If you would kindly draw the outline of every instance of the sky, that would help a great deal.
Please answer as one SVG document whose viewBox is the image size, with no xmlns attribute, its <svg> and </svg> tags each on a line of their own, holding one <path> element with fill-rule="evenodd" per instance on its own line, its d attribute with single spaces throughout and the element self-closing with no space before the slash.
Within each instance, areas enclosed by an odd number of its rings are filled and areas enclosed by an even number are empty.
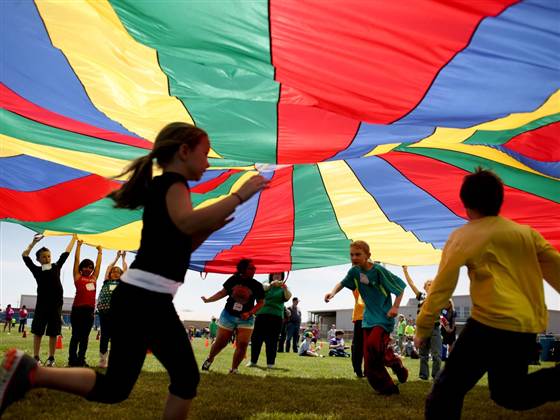
<svg viewBox="0 0 560 420">
<path fill-rule="evenodd" d="M 18 307 L 21 294 L 36 294 L 36 283 L 30 272 L 25 266 L 20 255 L 33 239 L 34 232 L 21 226 L 5 222 L 0 222 L 0 308 L 4 309 L 8 303 Z M 324 295 L 332 289 L 336 283 L 342 280 L 351 266 L 347 265 L 294 271 L 289 273 L 287 285 L 291 292 L 300 299 L 303 320 L 307 320 L 307 310 L 328 310 L 352 308 L 354 303 L 353 295 L 347 290 L 342 290 L 328 305 L 323 301 Z M 219 290 L 229 276 L 220 274 L 209 274 L 203 278 L 200 273 L 189 270 L 184 284 L 175 296 L 174 303 L 178 312 L 193 311 L 199 314 L 205 314 L 209 317 L 219 315 L 225 304 L 225 299 L 212 303 L 206 304 L 201 300 L 201 296 L 210 296 Z M 31 254 L 34 259 L 34 251 L 44 245 L 52 251 L 54 263 L 70 241 L 69 237 L 47 237 L 37 244 Z M 435 277 L 437 266 L 423 266 L 421 267 L 409 267 L 409 272 L 417 287 L 421 288 L 425 280 Z M 75 292 L 72 278 L 73 252 L 62 269 L 62 281 L 65 297 L 73 297 Z M 549 285 L 545 283 L 545 299 L 549 309 L 560 310 L 560 297 Z M 469 281 L 463 268 L 456 290 L 455 295 L 469 294 Z M 116 251 L 104 250 L 100 278 L 104 275 L 107 265 L 115 259 Z M 89 258 L 95 261 L 97 253 L 96 248 L 83 244 L 81 258 Z M 401 267 L 388 265 L 385 267 L 404 280 Z M 406 287 L 403 304 L 414 297 L 410 287 Z M 261 282 L 268 278 L 266 274 L 258 274 L 254 277 Z M 130 253 L 127 257 L 129 265 L 133 260 L 134 254 Z"/>
</svg>

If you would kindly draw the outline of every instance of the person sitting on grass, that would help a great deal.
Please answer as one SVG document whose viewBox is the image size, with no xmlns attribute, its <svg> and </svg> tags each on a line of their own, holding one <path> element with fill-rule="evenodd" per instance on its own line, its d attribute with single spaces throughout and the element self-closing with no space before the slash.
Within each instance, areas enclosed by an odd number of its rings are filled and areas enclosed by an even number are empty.
<svg viewBox="0 0 560 420">
<path fill-rule="evenodd" d="M 97 308 L 99 316 L 100 326 L 100 353 L 99 368 L 107 368 L 108 364 L 108 355 L 109 343 L 115 332 L 113 326 L 110 308 L 111 308 L 111 297 L 113 292 L 120 283 L 120 279 L 128 267 L 126 261 L 126 251 L 117 251 L 115 259 L 107 268 L 104 281 L 99 294 Z M 121 257 L 122 259 L 122 268 L 115 265 Z"/>
<path fill-rule="evenodd" d="M 338 357 L 350 357 L 350 354 L 344 351 L 350 347 L 345 345 L 344 340 L 343 335 L 344 337 L 344 331 L 340 330 L 335 330 L 335 336 L 329 340 L 329 356 Z"/>
<path fill-rule="evenodd" d="M 60 277 L 61 268 L 66 261 L 77 239 L 76 235 L 73 235 L 66 249 L 60 256 L 57 262 L 51 264 L 51 251 L 45 247 L 40 248 L 35 254 L 40 266 L 36 266 L 29 256 L 32 249 L 43 237 L 43 235 L 35 235 L 32 242 L 22 254 L 23 261 L 32 273 L 37 283 L 37 297 L 33 320 L 31 326 L 31 332 L 33 336 L 33 349 L 35 361 L 40 365 L 40 350 L 42 338 L 45 333 L 49 337 L 47 367 L 54 367 L 57 336 L 61 334 L 62 319 L 63 289 Z"/>
<path fill-rule="evenodd" d="M 323 357 L 323 355 L 319 354 L 320 348 L 313 348 L 313 342 L 312 344 L 313 334 L 310 332 L 304 332 L 304 339 L 300 345 L 298 351 L 298 355 L 300 356 L 319 357 Z"/>
<path fill-rule="evenodd" d="M 452 232 L 444 247 L 437 275 L 418 317 L 415 344 L 419 346 L 432 335 L 434 322 L 439 318 L 442 307 L 446 306 L 458 282 L 460 267 L 467 266 L 471 285 L 472 313 L 455 344 L 443 369 L 438 376 L 426 401 L 425 419 L 460 419 L 464 397 L 487 372 L 490 397 L 499 405 L 514 410 L 527 410 L 551 401 L 560 401 L 560 366 L 528 372 L 528 362 L 533 351 L 537 333 L 544 331 L 547 325 L 547 310 L 544 298 L 543 278 L 560 293 L 560 253 L 536 230 L 499 216 L 504 197 L 504 187 L 500 178 L 491 171 L 478 168 L 464 178 L 460 191 L 460 197 L 469 220 L 466 224 Z M 488 349 L 502 348 L 505 342 L 508 349 L 497 357 L 488 357 Z"/>
<path fill-rule="evenodd" d="M 102 256 L 102 248 L 98 246 L 95 267 L 92 260 L 86 259 L 80 262 L 80 254 L 83 241 L 78 240 L 75 252 L 74 266 L 73 271 L 76 292 L 72 307 L 71 318 L 72 333 L 69 348 L 69 356 L 68 365 L 72 367 L 83 366 L 88 367 L 85 358 L 89 340 L 89 335 L 93 325 L 94 319 L 97 279 L 99 274 Z"/>
<path fill-rule="evenodd" d="M 363 241 L 355 241 L 350 244 L 350 258 L 353 266 L 342 281 L 335 286 L 331 292 L 326 294 L 324 299 L 327 303 L 344 287 L 353 290 L 357 289 L 365 304 L 363 322 L 365 374 L 371 386 L 379 393 L 385 395 L 399 394 L 399 390 L 384 366 L 390 367 L 397 376 L 400 383 L 406 382 L 408 378 L 408 371 L 404 366 L 401 359 L 395 353 L 390 345 L 390 334 L 394 328 L 394 319 L 397 315 L 399 306 L 406 286 L 402 280 L 378 264 L 371 262 L 369 245 Z M 390 294 L 395 294 L 396 298 L 393 304 Z"/>
</svg>

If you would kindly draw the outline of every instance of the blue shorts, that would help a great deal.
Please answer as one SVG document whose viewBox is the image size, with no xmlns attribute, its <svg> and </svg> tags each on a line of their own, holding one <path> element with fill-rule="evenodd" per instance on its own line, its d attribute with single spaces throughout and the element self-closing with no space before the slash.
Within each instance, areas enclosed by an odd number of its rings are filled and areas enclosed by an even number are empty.
<svg viewBox="0 0 560 420">
<path fill-rule="evenodd" d="M 254 316 L 252 316 L 248 319 L 244 320 L 237 316 L 230 314 L 225 308 L 221 313 L 218 323 L 219 327 L 227 330 L 232 331 L 236 328 L 241 329 L 253 329 L 254 325 Z"/>
</svg>

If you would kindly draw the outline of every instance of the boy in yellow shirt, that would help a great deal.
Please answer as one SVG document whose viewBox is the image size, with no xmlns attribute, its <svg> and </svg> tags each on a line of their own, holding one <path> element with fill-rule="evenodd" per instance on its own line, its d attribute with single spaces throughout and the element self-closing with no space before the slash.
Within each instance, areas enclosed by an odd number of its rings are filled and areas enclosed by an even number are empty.
<svg viewBox="0 0 560 420">
<path fill-rule="evenodd" d="M 466 265 L 471 283 L 470 292 L 473 304 L 471 315 L 454 348 L 427 398 L 425 415 L 427 419 L 460 419 L 464 396 L 487 371 L 491 398 L 499 405 L 516 410 L 524 410 L 536 407 L 546 402 L 560 400 L 560 365 L 528 374 L 528 361 L 538 333 L 544 331 L 547 325 L 547 312 L 544 300 L 543 277 L 556 291 L 560 292 L 560 253 L 537 232 L 528 226 L 518 224 L 498 215 L 503 201 L 503 183 L 493 172 L 480 169 L 466 176 L 461 187 L 460 196 L 470 221 L 452 233 L 444 247 L 438 273 L 431 286 L 430 292 L 418 316 L 415 343 L 418 348 L 430 335 L 434 323 L 456 287 L 460 267 Z M 496 358 L 488 358 L 486 349 L 499 347 L 507 342 L 509 350 Z"/>
</svg>

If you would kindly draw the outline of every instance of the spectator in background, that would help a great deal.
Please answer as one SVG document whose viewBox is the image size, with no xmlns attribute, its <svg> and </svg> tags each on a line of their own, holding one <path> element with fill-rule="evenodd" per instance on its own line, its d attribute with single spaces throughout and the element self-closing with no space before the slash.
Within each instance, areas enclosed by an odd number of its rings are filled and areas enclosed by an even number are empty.
<svg viewBox="0 0 560 420">
<path fill-rule="evenodd" d="M 218 327 L 216 317 L 212 316 L 211 321 L 208 328 L 209 332 L 209 336 L 211 343 L 214 343 L 215 340 L 217 335 Z"/>
<path fill-rule="evenodd" d="M 415 333 L 415 329 L 414 322 L 411 318 L 407 323 L 406 327 L 405 328 L 405 335 L 407 340 L 413 340 Z"/>
<path fill-rule="evenodd" d="M 454 308 L 454 305 L 452 299 L 450 299 L 447 307 L 441 311 L 440 320 L 442 340 L 442 360 L 446 360 L 452 350 L 454 344 L 456 339 L 456 320 L 457 314 Z"/>
<path fill-rule="evenodd" d="M 299 335 L 301 323 L 301 312 L 298 307 L 299 300 L 296 296 L 292 300 L 292 306 L 289 308 L 290 312 L 290 317 L 287 324 L 287 332 L 286 345 L 285 349 L 287 353 L 290 351 L 290 342 L 292 339 L 292 344 L 293 352 L 298 352 Z"/>
<path fill-rule="evenodd" d="M 340 330 L 335 330 L 335 336 L 329 340 L 329 356 L 340 357 L 351 357 L 345 350 L 349 348 L 345 344 L 343 336 L 344 336 L 344 331 Z"/>
<path fill-rule="evenodd" d="M 329 341 L 334 338 L 335 338 L 336 334 L 336 326 L 335 324 L 331 324 L 331 328 L 328 330 L 327 334 L 327 338 Z"/>
<path fill-rule="evenodd" d="M 288 308 L 284 307 L 284 313 L 282 325 L 279 336 L 278 345 L 278 353 L 283 353 L 284 351 L 284 347 L 286 339 L 287 331 L 287 325 L 289 320 L 291 316 L 291 312 Z"/>
<path fill-rule="evenodd" d="M 440 323 L 438 321 L 434 323 L 431 336 L 423 341 L 421 346 L 419 347 L 420 361 L 419 378 L 423 380 L 429 380 L 429 358 L 431 353 L 432 361 L 432 369 L 431 376 L 435 379 L 441 367 L 442 338 L 440 330 Z M 418 302 L 418 313 L 419 313 L 430 291 L 432 280 L 425 281 L 424 286 L 425 294 L 419 290 L 414 283 L 408 272 L 407 266 L 402 266 L 403 271 L 407 282 L 413 291 Z"/>
<path fill-rule="evenodd" d="M 7 326 L 8 328 L 8 334 L 12 333 L 11 332 L 12 324 L 12 319 L 15 313 L 14 309 L 12 308 L 11 304 L 8 304 L 5 311 L 5 322 L 3 331 L 5 332 Z"/>
<path fill-rule="evenodd" d="M 251 359 L 247 366 L 252 367 L 257 366 L 258 360 L 263 343 L 265 343 L 266 351 L 267 366 L 269 369 L 274 368 L 275 364 L 279 334 L 282 326 L 284 302 L 289 301 L 291 294 L 284 281 L 284 272 L 279 273 L 270 273 L 268 282 L 263 284 L 265 293 L 264 304 L 256 314 L 254 329 L 251 338 Z"/>
<path fill-rule="evenodd" d="M 397 333 L 397 346 L 398 350 L 402 355 L 405 336 L 406 321 L 403 314 L 399 314 L 396 331 Z"/>
<path fill-rule="evenodd" d="M 28 313 L 26 306 L 27 305 L 23 305 L 20 309 L 19 312 L 19 316 L 20 324 L 18 330 L 18 332 L 23 333 L 25 332 L 25 326 L 27 325 Z"/>
<path fill-rule="evenodd" d="M 319 340 L 320 336 L 320 331 L 317 324 L 313 324 L 312 326 L 312 330 L 311 331 L 313 335 L 312 342 L 315 344 L 317 344 Z"/>
<path fill-rule="evenodd" d="M 324 356 L 319 354 L 320 348 L 315 349 L 313 346 L 312 339 L 313 337 L 311 332 L 304 333 L 304 338 L 298 350 L 298 356 L 322 357 Z"/>
</svg>

